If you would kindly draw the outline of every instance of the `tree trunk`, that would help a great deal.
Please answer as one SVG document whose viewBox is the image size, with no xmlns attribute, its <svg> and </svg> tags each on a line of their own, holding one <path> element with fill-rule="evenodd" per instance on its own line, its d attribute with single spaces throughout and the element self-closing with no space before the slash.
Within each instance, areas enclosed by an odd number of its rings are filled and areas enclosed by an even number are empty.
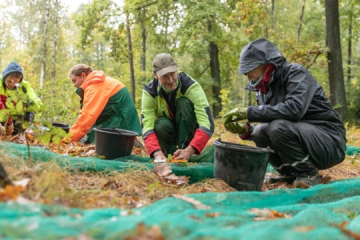
<svg viewBox="0 0 360 240">
<path fill-rule="evenodd" d="M 274 30 L 274 10 L 275 0 L 272 0 L 271 13 L 271 29 Z"/>
<path fill-rule="evenodd" d="M 215 43 L 211 41 L 209 45 L 210 65 L 211 72 L 211 76 L 214 81 L 212 88 L 213 97 L 215 98 L 215 102 L 212 107 L 213 109 L 213 114 L 214 118 L 218 117 L 222 109 L 220 94 L 221 86 L 220 78 L 219 55 L 218 47 Z M 212 20 L 208 19 L 208 31 L 211 32 L 212 30 L 211 21 Z"/>
<path fill-rule="evenodd" d="M 345 92 L 344 83 L 344 76 L 343 71 L 340 38 L 339 15 L 338 0 L 326 0 L 326 44 L 329 49 L 328 56 L 328 70 L 329 74 L 330 94 L 330 99 L 332 104 L 338 113 L 341 120 L 345 120 L 347 115 L 347 109 Z"/>
<path fill-rule="evenodd" d="M 130 69 L 131 87 L 131 93 L 134 103 L 135 101 L 135 79 L 134 75 L 133 58 L 132 48 L 131 33 L 130 26 L 129 13 L 126 13 L 126 24 L 127 34 L 128 44 L 129 62 Z"/>
<path fill-rule="evenodd" d="M 352 54 L 352 32 L 353 22 L 352 24 L 353 19 L 352 12 L 350 12 L 349 26 L 348 31 L 348 62 L 347 60 L 348 65 L 347 74 L 347 79 L 348 85 L 350 88 L 351 80 L 351 68 L 352 60 L 351 62 Z"/>
<path fill-rule="evenodd" d="M 44 84 L 45 75 L 46 67 L 46 63 L 47 45 L 47 27 L 50 10 L 50 4 L 49 0 L 45 0 L 46 8 L 43 24 L 43 30 L 44 28 L 43 37 L 43 41 L 42 48 L 43 46 L 42 55 L 41 65 L 40 82 L 40 89 L 43 90 Z"/>
<path fill-rule="evenodd" d="M 301 13 L 299 19 L 298 31 L 297 32 L 296 45 L 299 42 L 301 30 L 302 25 L 302 21 L 304 13 L 305 6 L 306 2 L 306 0 L 303 0 L 302 8 Z"/>
<path fill-rule="evenodd" d="M 142 53 L 141 57 L 142 69 L 144 75 L 143 80 L 144 84 L 145 83 L 146 77 L 146 42 L 147 36 L 145 24 L 144 20 L 143 15 L 145 15 L 145 10 L 139 12 L 139 17 L 142 33 Z"/>
<path fill-rule="evenodd" d="M 265 25 L 265 38 L 268 39 L 268 22 L 266 22 Z M 267 14 L 268 11 L 268 0 L 266 0 L 265 3 L 265 10 Z"/>
<path fill-rule="evenodd" d="M 54 32 L 53 45 L 53 49 L 52 66 L 52 84 L 55 84 L 56 66 L 56 56 L 57 40 L 57 36 L 58 22 L 58 18 L 59 4 L 58 0 L 55 0 L 55 12 L 54 10 L 55 15 Z"/>
</svg>

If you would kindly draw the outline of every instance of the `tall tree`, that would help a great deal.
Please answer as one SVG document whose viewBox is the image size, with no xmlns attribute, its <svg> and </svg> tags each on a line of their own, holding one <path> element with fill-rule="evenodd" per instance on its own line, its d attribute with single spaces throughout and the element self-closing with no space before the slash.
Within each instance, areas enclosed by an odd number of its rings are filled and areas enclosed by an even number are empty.
<svg viewBox="0 0 360 240">
<path fill-rule="evenodd" d="M 133 60 L 132 43 L 131 36 L 130 23 L 129 14 L 130 13 L 126 12 L 126 29 L 128 44 L 129 66 L 130 68 L 131 90 L 131 94 L 134 102 L 135 102 L 135 80 L 134 69 Z"/>
<path fill-rule="evenodd" d="M 59 4 L 58 0 L 55 0 L 55 6 L 54 10 L 55 16 L 54 15 L 55 21 L 54 26 L 53 43 L 53 48 L 52 65 L 52 71 L 51 73 L 52 77 L 51 81 L 53 85 L 55 83 L 56 67 L 56 53 L 58 33 L 58 20 Z"/>
<path fill-rule="evenodd" d="M 220 75 L 219 53 L 218 47 L 216 43 L 210 39 L 209 46 L 210 66 L 211 76 L 214 81 L 212 88 L 212 91 L 215 102 L 213 105 L 213 113 L 214 117 L 218 117 L 222 109 L 221 100 L 220 96 L 219 98 L 221 88 Z M 212 26 L 213 22 L 212 17 L 211 15 L 208 20 L 208 30 L 211 35 L 212 33 Z"/>
<path fill-rule="evenodd" d="M 45 14 L 43 17 L 43 32 L 42 51 L 41 67 L 40 80 L 40 88 L 42 91 L 44 84 L 46 68 L 46 64 L 47 48 L 47 40 L 48 26 L 48 22 L 50 11 L 50 0 L 45 0 Z"/>
<path fill-rule="evenodd" d="M 302 6 L 301 9 L 301 13 L 299 19 L 298 29 L 297 33 L 296 44 L 298 43 L 300 38 L 301 28 L 303 23 L 302 22 L 304 14 L 305 8 L 306 0 L 303 0 Z"/>
<path fill-rule="evenodd" d="M 341 49 L 340 38 L 339 11 L 338 0 L 326 0 L 326 42 L 329 49 L 328 56 L 328 70 L 329 74 L 330 94 L 330 99 L 334 107 L 339 114 L 341 120 L 345 120 L 347 113 L 346 97 L 345 94 L 344 79 Z"/>
</svg>

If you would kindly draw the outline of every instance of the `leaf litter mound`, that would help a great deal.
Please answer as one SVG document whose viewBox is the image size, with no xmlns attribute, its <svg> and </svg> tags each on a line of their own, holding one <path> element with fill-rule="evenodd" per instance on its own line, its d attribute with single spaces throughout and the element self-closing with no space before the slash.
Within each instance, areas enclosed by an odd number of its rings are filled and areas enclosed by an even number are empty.
<svg viewBox="0 0 360 240">
<path fill-rule="evenodd" d="M 34 164 L 25 162 L 21 159 L 11 159 L 3 157 L 2 162 L 11 180 L 20 180 L 26 178 L 31 179 L 25 189 L 15 188 L 11 193 L 11 189 L 7 189 L 12 200 L 20 195 L 28 200 L 48 204 L 59 204 L 71 207 L 77 207 L 85 209 L 94 208 L 117 207 L 127 209 L 144 206 L 166 197 L 192 193 L 213 192 L 226 192 L 237 191 L 218 179 L 210 179 L 190 185 L 186 176 L 176 176 L 170 172 L 167 165 L 155 165 L 153 172 L 145 168 L 128 169 L 124 172 L 112 172 L 108 173 L 94 172 L 70 172 L 62 168 L 55 162 L 40 163 Z M 360 176 L 359 155 L 347 156 L 342 163 L 332 168 L 320 171 L 323 184 L 334 180 Z M 31 138 L 30 145 L 39 146 L 58 154 L 84 157 L 95 156 L 95 145 L 78 143 L 62 144 L 51 143 L 45 146 Z M 244 141 L 225 131 L 214 133 L 213 141 L 219 137 L 226 141 L 242 144 L 254 145 L 250 142 Z M 356 128 L 350 128 L 347 132 L 348 144 L 360 147 L 360 130 Z M 288 184 L 280 182 L 275 184 L 263 184 L 263 191 L 282 188 L 293 188 Z M 10 137 L 2 137 L 2 140 L 19 143 L 26 144 L 26 138 L 23 134 Z M 145 148 L 134 148 L 132 154 L 147 156 Z M 170 162 L 177 162 L 170 158 Z"/>
</svg>

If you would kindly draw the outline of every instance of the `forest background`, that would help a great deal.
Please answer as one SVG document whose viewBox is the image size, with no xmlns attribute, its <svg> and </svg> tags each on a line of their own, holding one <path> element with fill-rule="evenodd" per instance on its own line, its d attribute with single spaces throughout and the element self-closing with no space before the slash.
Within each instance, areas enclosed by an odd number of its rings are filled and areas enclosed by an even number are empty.
<svg viewBox="0 0 360 240">
<path fill-rule="evenodd" d="M 11 61 L 16 61 L 23 67 L 24 79 L 28 80 L 44 102 L 46 108 L 41 116 L 43 120 L 73 124 L 80 110 L 79 99 L 71 82 L 68 78 L 68 71 L 74 64 L 83 63 L 89 65 L 96 70 L 100 70 L 124 83 L 132 94 L 136 107 L 140 111 L 142 90 L 145 84 L 152 80 L 152 59 L 157 53 L 164 52 L 171 53 L 178 63 L 180 69 L 196 79 L 204 88 L 214 116 L 218 117 L 235 106 L 246 106 L 256 104 L 253 96 L 244 90 L 248 80 L 243 76 L 238 76 L 237 71 L 240 52 L 243 46 L 258 38 L 267 38 L 277 46 L 288 61 L 300 63 L 307 67 L 321 85 L 344 121 L 356 122 L 360 117 L 360 97 L 358 93 L 360 85 L 360 5 L 359 0 L 183 0 L 90 0 L 85 4 L 80 4 L 76 12 L 71 12 L 63 0 L 0 0 L 0 68 L 2 72 Z"/>
</svg>

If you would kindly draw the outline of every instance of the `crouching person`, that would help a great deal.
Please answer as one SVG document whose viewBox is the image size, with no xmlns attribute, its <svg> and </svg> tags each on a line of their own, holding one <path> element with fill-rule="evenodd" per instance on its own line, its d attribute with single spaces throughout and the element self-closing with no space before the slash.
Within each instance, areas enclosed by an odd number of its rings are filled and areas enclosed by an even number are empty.
<svg viewBox="0 0 360 240">
<path fill-rule="evenodd" d="M 299 64 L 289 64 L 276 47 L 266 39 L 258 39 L 245 46 L 242 50 L 240 56 L 239 75 L 244 74 L 248 77 L 249 83 L 247 89 L 256 91 L 258 106 L 250 106 L 246 108 L 235 108 L 224 115 L 224 126 L 230 131 L 237 134 L 243 139 L 254 141 L 258 147 L 270 147 L 276 152 L 269 157 L 269 162 L 280 175 L 268 180 L 272 183 L 278 181 L 284 181 L 288 183 L 293 183 L 295 187 L 305 188 L 322 183 L 318 170 L 329 168 L 344 161 L 346 148 L 346 135 L 345 128 L 338 115 L 325 95 L 324 91 L 317 81 L 305 67 Z M 239 122 L 243 120 L 250 122 L 260 122 L 260 124 L 253 126 Z"/>
<path fill-rule="evenodd" d="M 139 118 L 133 101 L 128 90 L 123 83 L 115 79 L 105 75 L 103 71 L 92 70 L 92 68 L 84 64 L 78 64 L 69 70 L 69 77 L 73 83 L 75 88 L 77 88 L 76 92 L 80 97 L 80 103 L 81 111 L 75 124 L 70 129 L 71 141 L 80 141 L 86 134 L 88 142 L 93 143 L 95 139 L 95 133 L 94 128 L 118 128 L 133 131 L 141 135 L 141 130 Z"/>
</svg>

